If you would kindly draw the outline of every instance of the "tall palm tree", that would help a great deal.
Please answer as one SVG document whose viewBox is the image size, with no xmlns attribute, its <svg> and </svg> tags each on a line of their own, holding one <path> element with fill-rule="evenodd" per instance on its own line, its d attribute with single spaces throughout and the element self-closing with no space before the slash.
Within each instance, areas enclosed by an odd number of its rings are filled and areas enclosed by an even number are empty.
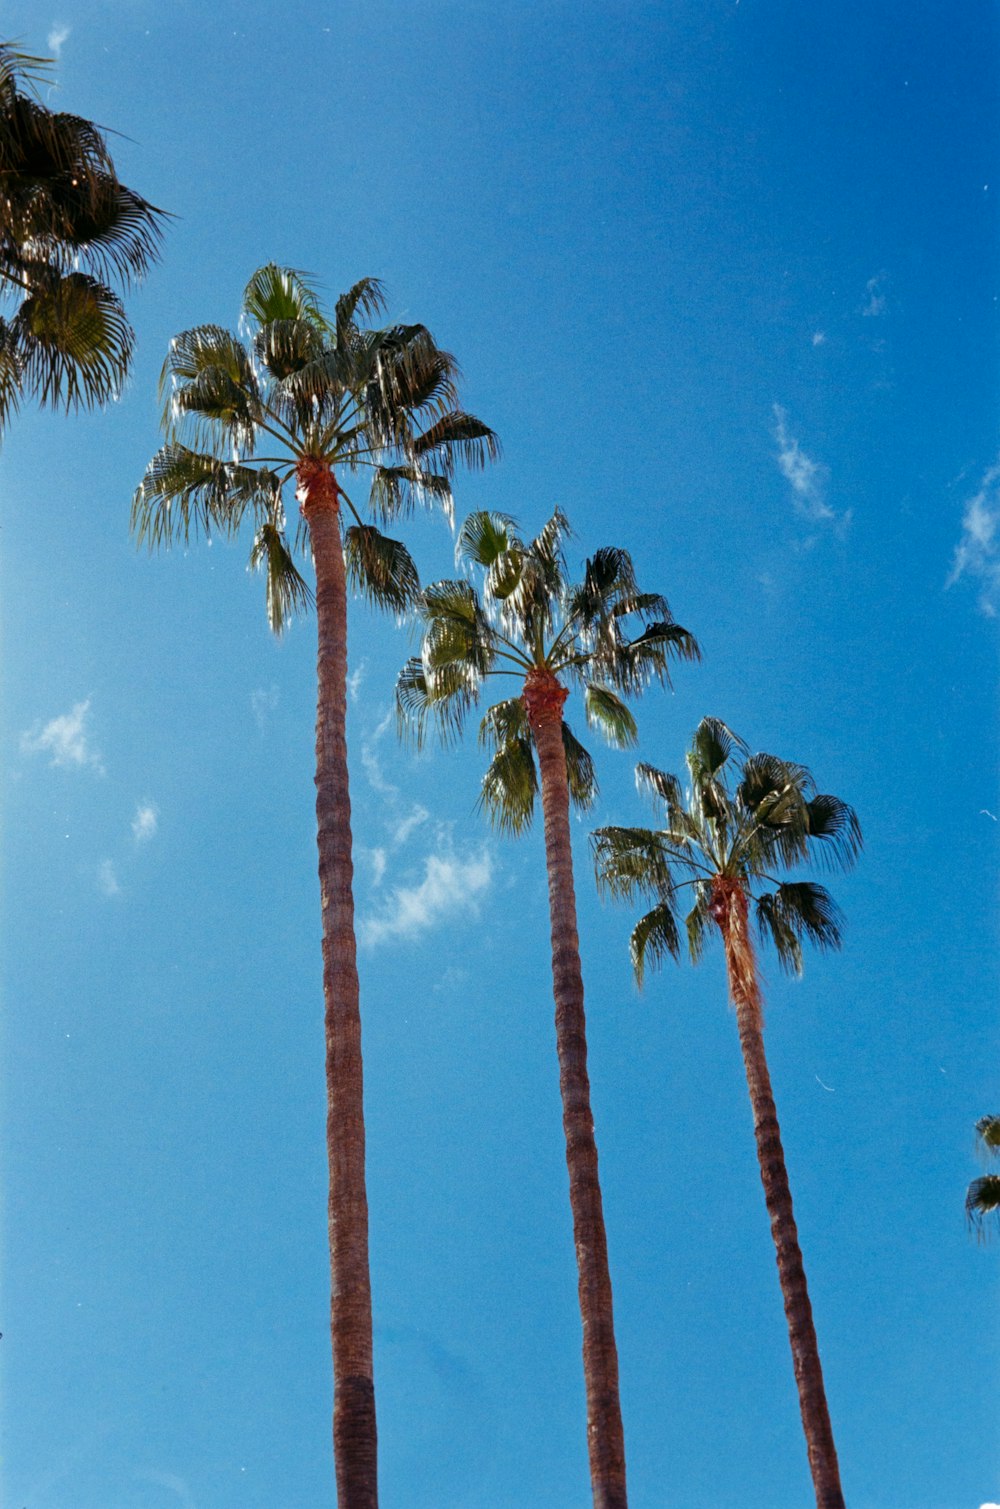
<svg viewBox="0 0 1000 1509">
<path fill-rule="evenodd" d="M 339 472 L 371 471 L 370 509 L 379 522 L 404 514 L 418 501 L 451 507 L 450 478 L 457 460 L 478 467 L 499 453 L 494 432 L 457 407 L 457 365 L 420 324 L 369 329 L 360 321 L 383 310 L 382 287 L 370 277 L 355 284 L 326 316 L 310 283 L 301 274 L 269 264 L 254 273 L 244 293 L 242 317 L 249 343 L 212 324 L 176 336 L 163 367 L 165 445 L 152 460 L 134 497 L 132 524 L 139 541 L 154 548 L 202 531 L 234 535 L 249 518 L 255 527 L 250 563 L 266 570 L 268 617 L 276 632 L 312 597 L 287 540 L 283 492 L 294 479 L 302 517 L 296 543 L 312 552 L 318 634 L 318 701 L 315 780 L 322 915 L 327 1081 L 335 1459 L 340 1509 L 373 1509 L 378 1500 L 359 1003 L 352 887 L 353 870 L 346 742 L 347 584 L 377 606 L 401 613 L 417 602 L 418 575 L 406 547 L 363 518 L 344 490 Z"/>
<path fill-rule="evenodd" d="M 540 784 L 548 877 L 555 1021 L 571 1204 L 578 1268 L 591 1480 L 596 1509 L 625 1509 L 626 1478 L 611 1287 L 588 1075 L 583 989 L 573 877 L 569 806 L 588 807 L 598 791 L 592 760 L 562 718 L 570 687 L 583 691 L 586 720 L 619 747 L 634 743 L 637 725 L 622 697 L 640 692 L 652 679 L 668 684 L 670 658 L 698 658 L 696 640 L 673 621 L 664 598 L 639 591 L 630 555 L 620 549 L 601 549 L 586 564 L 583 582 L 568 581 L 564 553 L 568 522 L 558 510 L 535 539 L 525 544 L 509 515 L 482 512 L 470 515 L 459 534 L 457 559 L 484 574 L 482 596 L 468 580 L 442 581 L 425 590 L 423 652 L 404 667 L 396 690 L 401 726 L 421 741 L 430 726 L 446 737 L 456 734 L 491 676 L 515 676 L 519 693 L 491 706 L 480 721 L 479 741 L 493 753 L 481 787 L 480 803 L 498 830 L 519 834 L 530 822 Z M 634 639 L 626 630 L 630 621 L 644 626 Z"/>
<path fill-rule="evenodd" d="M 0 300 L 13 311 L 0 319 L 0 433 L 25 396 L 53 408 L 101 405 L 117 394 L 129 367 L 135 337 L 120 299 L 109 283 L 127 284 L 141 277 L 158 254 L 163 214 L 120 182 L 103 132 L 89 120 L 48 109 L 39 99 L 36 87 L 47 79 L 47 61 L 25 54 L 9 43 L 0 43 Z"/>
<path fill-rule="evenodd" d="M 990 1172 L 970 1182 L 966 1197 L 966 1213 L 970 1224 L 980 1239 L 984 1238 L 988 1233 L 987 1221 L 1000 1222 L 1000 1175 Z M 978 1120 L 975 1128 L 980 1149 L 986 1157 L 995 1158 L 1000 1154 L 1000 1115 L 987 1115 Z"/>
<path fill-rule="evenodd" d="M 659 830 L 607 826 L 593 835 L 599 887 L 617 898 L 652 896 L 656 905 L 637 922 L 631 937 L 631 957 L 640 985 L 647 967 L 679 953 L 678 891 L 691 886 L 693 904 L 685 920 L 691 959 L 700 959 L 711 924 L 720 931 L 752 1108 L 758 1158 L 775 1247 L 817 1509 L 843 1509 L 843 1495 L 807 1287 L 763 1041 L 763 998 L 748 915 L 752 900 L 760 939 L 772 939 L 783 969 L 801 972 L 803 938 L 824 950 L 841 946 L 840 913 L 825 887 L 810 881 L 781 881 L 773 873 L 803 862 L 815 847 L 826 862 L 849 867 L 861 849 L 861 831 L 853 809 L 836 797 L 817 793 L 809 770 L 767 754 L 749 755 L 743 742 L 719 721 L 708 717 L 698 726 L 687 760 L 690 782 L 686 800 L 677 777 L 642 763 L 637 768 L 637 783 L 663 805 L 666 824 Z"/>
</svg>

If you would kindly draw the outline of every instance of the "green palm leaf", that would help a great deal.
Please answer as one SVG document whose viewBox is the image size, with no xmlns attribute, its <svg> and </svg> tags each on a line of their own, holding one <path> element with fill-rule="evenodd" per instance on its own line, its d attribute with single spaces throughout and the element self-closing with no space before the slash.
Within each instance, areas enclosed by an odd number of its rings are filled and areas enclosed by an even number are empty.
<svg viewBox="0 0 1000 1509">
<path fill-rule="evenodd" d="M 458 534 L 455 551 L 456 562 L 462 561 L 489 569 L 499 557 L 507 553 L 517 538 L 515 520 L 509 515 L 497 512 L 478 511 L 467 516 Z"/>
<path fill-rule="evenodd" d="M 23 301 L 11 323 L 21 384 L 44 405 L 69 409 L 104 403 L 117 396 L 130 364 L 135 339 L 117 294 L 84 273 L 71 273 L 63 277 L 49 276 Z"/>
<path fill-rule="evenodd" d="M 273 632 L 280 636 L 291 617 L 308 609 L 313 601 L 312 592 L 296 568 L 282 530 L 271 521 L 261 526 L 255 537 L 250 557 L 250 570 L 266 569 L 266 608 L 269 625 Z"/>
<path fill-rule="evenodd" d="M 309 277 L 302 272 L 270 263 L 261 267 L 253 274 L 244 291 L 242 305 L 244 317 L 263 327 L 275 321 L 306 321 L 325 333 L 331 329 L 322 311 L 318 295 Z"/>
<path fill-rule="evenodd" d="M 599 793 L 596 771 L 592 758 L 586 749 L 576 738 L 564 721 L 562 727 L 563 748 L 566 761 L 568 786 L 571 803 L 581 810 L 587 810 L 592 806 Z"/>
<path fill-rule="evenodd" d="M 347 530 L 345 536 L 345 560 L 349 584 L 375 605 L 401 614 L 416 605 L 420 598 L 420 584 L 416 568 L 409 553 L 401 542 L 382 535 L 373 525 L 355 525 Z"/>
<path fill-rule="evenodd" d="M 209 537 L 212 531 L 228 535 L 236 534 L 248 509 L 263 520 L 269 515 L 280 492 L 280 479 L 271 471 L 223 461 L 174 443 L 166 446 L 154 456 L 133 499 L 131 527 L 139 543 L 153 549 L 178 540 L 185 544 L 202 530 Z"/>
<path fill-rule="evenodd" d="M 485 812 L 491 823 L 498 831 L 516 836 L 529 825 L 533 814 L 538 785 L 532 741 L 526 736 L 510 738 L 497 750 L 483 778 L 477 809 Z"/>
<path fill-rule="evenodd" d="M 635 718 L 624 702 L 609 689 L 591 682 L 585 689 L 585 707 L 588 724 L 600 731 L 609 743 L 618 748 L 626 748 L 634 745 L 638 738 L 638 730 Z"/>
<path fill-rule="evenodd" d="M 667 957 L 678 957 L 680 948 L 678 931 L 671 901 L 665 899 L 639 919 L 632 932 L 629 945 L 631 958 L 637 982 L 642 987 L 647 967 L 659 968 Z"/>
</svg>

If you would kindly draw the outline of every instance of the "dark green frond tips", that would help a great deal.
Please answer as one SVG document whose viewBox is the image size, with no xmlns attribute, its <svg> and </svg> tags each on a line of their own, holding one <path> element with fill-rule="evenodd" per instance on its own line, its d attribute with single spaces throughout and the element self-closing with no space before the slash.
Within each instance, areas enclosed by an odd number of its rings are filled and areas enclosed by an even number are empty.
<svg viewBox="0 0 1000 1509">
<path fill-rule="evenodd" d="M 264 570 L 266 575 L 266 608 L 269 626 L 275 634 L 280 636 L 284 631 L 290 618 L 308 610 L 313 601 L 312 592 L 295 565 L 282 530 L 271 521 L 260 526 L 253 544 L 249 565 L 252 570 Z"/>
<path fill-rule="evenodd" d="M 671 902 L 663 901 L 639 919 L 630 937 L 630 954 L 637 983 L 641 989 L 647 968 L 659 968 L 668 957 L 678 958 L 680 950 L 679 936 Z"/>
<path fill-rule="evenodd" d="M 965 1204 L 966 1216 L 969 1224 L 979 1240 L 985 1240 L 990 1234 L 992 1225 L 1000 1225 L 1000 1174 L 988 1174 L 974 1180 L 968 1187 Z"/>
<path fill-rule="evenodd" d="M 624 749 L 635 745 L 638 740 L 638 729 L 635 718 L 625 703 L 611 689 L 595 684 L 589 684 L 585 690 L 585 704 L 587 720 L 590 726 L 599 730 L 608 742 L 617 748 Z"/>
<path fill-rule="evenodd" d="M 331 327 L 323 314 L 318 294 L 307 274 L 271 263 L 261 267 L 253 274 L 244 291 L 242 305 L 244 315 L 261 327 L 277 321 L 307 322 L 323 332 L 329 331 Z"/>
<path fill-rule="evenodd" d="M 533 746 L 529 735 L 510 738 L 497 750 L 484 776 L 477 807 L 485 813 L 496 831 L 517 836 L 529 826 L 533 815 L 538 783 Z"/>
</svg>

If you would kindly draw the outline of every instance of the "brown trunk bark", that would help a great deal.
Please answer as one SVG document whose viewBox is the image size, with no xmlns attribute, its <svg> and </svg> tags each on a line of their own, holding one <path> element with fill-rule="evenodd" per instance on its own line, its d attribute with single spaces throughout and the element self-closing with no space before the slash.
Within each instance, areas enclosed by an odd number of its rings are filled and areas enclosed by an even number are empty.
<svg viewBox="0 0 1000 1509">
<path fill-rule="evenodd" d="M 798 1239 L 780 1133 L 763 1043 L 762 1003 L 757 967 L 749 931 L 747 896 L 739 882 L 719 877 L 713 888 L 713 910 L 723 935 L 731 999 L 734 1006 L 752 1108 L 758 1158 L 775 1249 L 817 1509 L 844 1509 L 844 1500 L 802 1256 Z"/>
<path fill-rule="evenodd" d="M 524 700 L 539 757 L 549 893 L 555 1019 L 567 1160 L 577 1262 L 579 1299 L 583 1329 L 583 1356 L 586 1390 L 589 1461 L 595 1509 L 627 1509 L 625 1461 L 611 1287 L 587 1066 L 586 1030 L 572 863 L 568 785 L 562 733 L 562 707 L 567 693 L 547 671 L 531 671 L 525 681 Z"/>
<path fill-rule="evenodd" d="M 354 926 L 352 845 L 346 740 L 347 597 L 339 518 L 339 494 L 332 470 L 317 463 L 299 464 L 299 498 L 310 535 L 315 566 L 318 639 L 318 690 L 316 752 L 317 811 L 325 1018 L 329 1186 L 328 1221 L 331 1267 L 331 1327 L 334 1380 L 334 1452 L 339 1509 L 377 1509 L 377 1446 L 374 1396 L 360 1015 Z"/>
</svg>

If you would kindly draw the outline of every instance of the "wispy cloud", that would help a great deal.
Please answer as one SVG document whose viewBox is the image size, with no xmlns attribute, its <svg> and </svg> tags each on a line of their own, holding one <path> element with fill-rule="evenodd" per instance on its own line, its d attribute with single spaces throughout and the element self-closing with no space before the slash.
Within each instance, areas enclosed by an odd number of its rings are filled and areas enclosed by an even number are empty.
<svg viewBox="0 0 1000 1509">
<path fill-rule="evenodd" d="M 158 811 L 155 805 L 149 801 L 137 804 L 136 812 L 131 824 L 131 829 L 135 842 L 139 844 L 150 841 L 155 835 L 158 828 Z"/>
<path fill-rule="evenodd" d="M 409 814 L 397 822 L 392 831 L 392 844 L 397 847 L 403 845 L 408 839 L 414 830 L 426 822 L 430 816 L 428 810 L 419 804 L 415 804 Z"/>
<path fill-rule="evenodd" d="M 886 276 L 885 272 L 880 272 L 866 282 L 866 301 L 861 309 L 862 317 L 876 318 L 884 314 L 887 307 L 887 298 L 884 285 Z"/>
<path fill-rule="evenodd" d="M 90 703 L 88 699 L 75 705 L 69 713 L 57 716 L 45 725 L 37 724 L 21 735 L 20 746 L 23 753 L 47 753 L 51 756 L 49 765 L 64 768 L 89 768 L 100 774 L 105 774 L 100 755 L 91 742 L 87 726 Z"/>
<path fill-rule="evenodd" d="M 956 548 L 952 568 L 945 586 L 951 588 L 962 576 L 969 576 L 980 584 L 979 607 L 986 616 L 996 617 L 1000 608 L 1000 460 L 985 472 L 977 492 L 965 504 L 962 535 Z"/>
<path fill-rule="evenodd" d="M 827 338 L 826 333 L 822 331 L 815 331 L 812 336 L 812 343 L 813 347 L 818 347 L 826 344 Z"/>
<path fill-rule="evenodd" d="M 277 708 L 280 698 L 279 689 L 273 685 L 268 688 L 258 688 L 251 693 L 250 700 L 251 708 L 259 730 L 263 732 L 270 714 Z"/>
<path fill-rule="evenodd" d="M 347 688 L 350 699 L 355 704 L 358 700 L 360 689 L 366 674 L 367 662 L 363 660 L 357 669 L 347 677 Z"/>
<path fill-rule="evenodd" d="M 774 436 L 778 446 L 777 459 L 780 471 L 792 488 L 794 506 L 798 512 L 811 521 L 832 521 L 838 516 L 824 499 L 829 476 L 828 469 L 805 453 L 797 440 L 789 433 L 787 412 L 781 405 L 773 404 Z"/>
<path fill-rule="evenodd" d="M 54 59 L 60 58 L 62 49 L 71 34 L 71 27 L 63 23 L 56 22 L 48 34 L 47 39 L 47 46 Z"/>
<path fill-rule="evenodd" d="M 104 896 L 111 898 L 121 895 L 121 887 L 118 880 L 114 861 L 109 858 L 101 862 L 98 870 L 97 881 L 99 889 Z"/>
<path fill-rule="evenodd" d="M 380 914 L 363 920 L 359 927 L 360 940 L 365 947 L 372 947 L 388 941 L 417 939 L 445 920 L 464 915 L 477 915 L 479 902 L 492 883 L 492 866 L 489 854 L 485 849 L 477 856 L 463 859 L 446 852 L 428 855 L 424 862 L 424 878 L 412 887 L 395 887 Z"/>
</svg>

